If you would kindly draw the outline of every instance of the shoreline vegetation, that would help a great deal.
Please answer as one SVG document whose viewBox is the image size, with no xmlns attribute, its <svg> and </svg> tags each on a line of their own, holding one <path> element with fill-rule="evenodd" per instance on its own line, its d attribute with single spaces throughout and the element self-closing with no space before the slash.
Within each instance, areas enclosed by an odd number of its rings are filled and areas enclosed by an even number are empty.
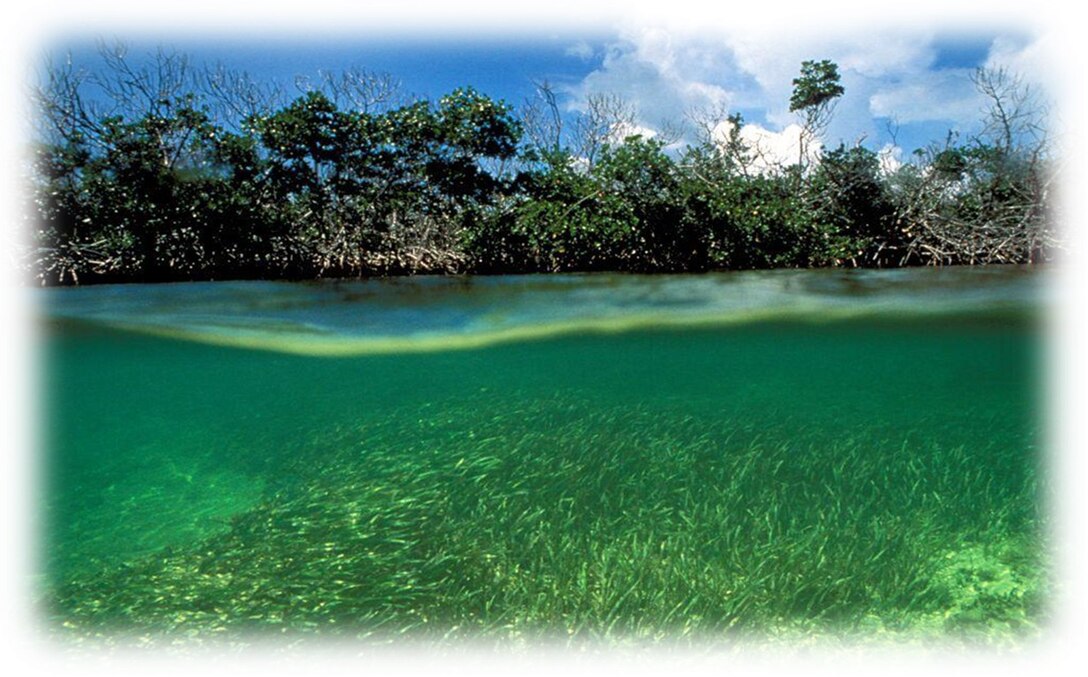
<svg viewBox="0 0 1088 677">
<path fill-rule="evenodd" d="M 644 273 L 815 267 L 869 267 L 1044 262 L 1061 247 L 1053 222 L 1054 155 L 1045 130 L 1045 109 L 1037 93 L 1006 70 L 978 69 L 972 80 L 989 104 L 976 135 L 950 134 L 894 167 L 859 142 L 825 149 L 820 141 L 843 90 L 836 63 L 803 61 L 790 102 L 802 128 L 797 160 L 784 165 L 744 138 L 742 116 L 728 111 L 695 111 L 672 131 L 650 137 L 634 134 L 636 111 L 618 95 L 590 95 L 583 110 L 567 113 L 548 82 L 537 83 L 535 97 L 516 108 L 467 86 L 432 101 L 403 95 L 394 77 L 357 68 L 296 82 L 296 94 L 221 66 L 197 66 L 184 54 L 161 49 L 149 58 L 133 58 L 123 45 L 102 45 L 93 71 L 67 60 L 47 64 L 33 94 L 38 112 L 27 211 L 33 237 L 20 258 L 23 268 L 42 285 L 240 279 L 302 279 L 460 273 L 486 274 L 608 271 Z"/>
</svg>

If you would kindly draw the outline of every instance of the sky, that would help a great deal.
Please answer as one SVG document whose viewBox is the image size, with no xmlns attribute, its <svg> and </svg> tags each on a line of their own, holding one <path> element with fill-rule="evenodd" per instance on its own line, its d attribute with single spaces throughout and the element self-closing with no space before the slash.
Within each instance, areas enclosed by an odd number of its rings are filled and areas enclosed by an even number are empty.
<svg viewBox="0 0 1088 677">
<path fill-rule="evenodd" d="M 882 153 L 893 165 L 927 144 L 944 140 L 950 131 L 968 134 L 978 131 L 985 103 L 972 84 L 970 75 L 979 67 L 1006 67 L 1044 94 L 1048 93 L 1045 37 L 1019 27 L 875 27 L 853 31 L 801 33 L 783 37 L 737 27 L 697 30 L 658 25 L 629 23 L 586 30 L 571 26 L 549 31 L 519 31 L 507 36 L 493 34 L 360 31 L 323 38 L 281 32 L 270 38 L 243 32 L 205 37 L 196 32 L 156 38 L 144 32 L 85 32 L 48 41 L 43 51 L 57 55 L 71 52 L 76 64 L 93 71 L 100 67 L 93 44 L 96 39 L 123 40 L 136 61 L 162 46 L 188 54 L 196 65 L 221 63 L 261 81 L 276 81 L 294 95 L 296 76 L 312 77 L 353 67 L 393 76 L 406 94 L 435 99 L 457 87 L 468 86 L 518 107 L 534 94 L 535 82 L 547 81 L 554 87 L 562 107 L 571 113 L 584 108 L 587 97 L 596 94 L 616 95 L 632 106 L 637 116 L 633 131 L 652 137 L 666 130 L 685 130 L 676 146 L 696 139 L 693 118 L 723 111 L 741 113 L 748 125 L 744 136 L 774 157 L 795 158 L 799 117 L 787 109 L 793 82 L 803 60 L 830 59 L 838 64 L 844 89 L 823 142 L 828 146 L 861 144 Z M 724 124 L 716 129 L 720 136 L 728 130 Z"/>
</svg>

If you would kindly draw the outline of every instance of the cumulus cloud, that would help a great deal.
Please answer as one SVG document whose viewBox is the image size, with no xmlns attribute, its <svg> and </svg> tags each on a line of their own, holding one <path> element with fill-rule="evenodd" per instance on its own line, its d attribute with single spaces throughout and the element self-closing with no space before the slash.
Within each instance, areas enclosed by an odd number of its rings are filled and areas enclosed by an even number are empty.
<svg viewBox="0 0 1088 677">
<path fill-rule="evenodd" d="M 892 174 L 903 166 L 903 149 L 891 143 L 886 143 L 878 153 L 878 157 L 881 171 L 886 174 Z"/>
<path fill-rule="evenodd" d="M 778 35 L 740 32 L 726 36 L 727 43 L 735 55 L 736 61 L 759 85 L 758 91 L 748 93 L 765 109 L 768 122 L 783 126 L 796 120 L 788 108 L 794 78 L 798 76 L 802 60 L 829 59 L 838 64 L 847 92 L 839 103 L 838 120 L 850 122 L 853 128 L 868 115 L 864 104 L 875 83 L 901 78 L 912 72 L 922 71 L 932 63 L 935 51 L 930 47 L 931 36 L 925 34 L 869 31 L 850 35 L 838 35 L 831 33 Z M 846 129 L 847 125 L 837 124 L 830 130 L 833 135 L 838 129 Z"/>
<path fill-rule="evenodd" d="M 1023 79 L 1028 83 L 1049 88 L 1055 83 L 1049 81 L 1048 75 L 1054 71 L 1050 58 L 1050 47 L 1046 39 L 1029 40 L 1001 35 L 992 42 L 985 66 L 989 68 L 1005 68 Z"/>
<path fill-rule="evenodd" d="M 631 103 L 637 110 L 640 125 L 658 130 L 665 124 L 679 122 L 692 109 L 718 107 L 731 104 L 733 97 L 722 81 L 729 68 L 727 50 L 680 39 L 665 31 L 657 29 L 640 29 L 607 46 L 601 66 L 568 92 L 574 97 L 572 107 L 576 109 L 592 94 L 614 94 Z"/>
<path fill-rule="evenodd" d="M 608 136 L 609 143 L 618 143 L 631 136 L 640 136 L 644 138 L 649 139 L 656 137 L 659 133 L 655 129 L 637 124 L 625 122 L 620 122 L 611 129 Z"/>
<path fill-rule="evenodd" d="M 753 163 L 750 168 L 757 172 L 773 171 L 795 163 L 800 159 L 802 128 L 796 124 L 791 124 L 780 131 L 769 130 L 757 124 L 745 124 L 740 131 L 740 139 L 752 152 Z M 719 144 L 725 144 L 734 129 L 734 124 L 726 120 L 718 124 L 712 131 L 712 139 Z M 810 162 L 818 156 L 822 146 L 817 142 L 805 150 Z"/>
<path fill-rule="evenodd" d="M 983 103 L 970 80 L 972 68 L 938 68 L 937 34 L 923 30 L 869 30 L 852 34 L 794 34 L 727 29 L 716 33 L 680 33 L 659 28 L 631 28 L 605 47 L 600 66 L 566 91 L 575 110 L 593 93 L 613 93 L 632 103 L 638 114 L 637 123 L 644 128 L 660 130 L 666 122 L 679 123 L 694 110 L 726 110 L 743 112 L 753 124 L 751 133 L 771 148 L 781 149 L 799 118 L 788 110 L 790 97 L 802 60 L 827 58 L 838 64 L 846 94 L 837 103 L 835 115 L 823 141 L 829 144 L 866 142 L 878 145 L 888 140 L 884 119 L 892 119 L 901 124 L 945 125 L 949 128 L 967 128 L 977 123 Z M 999 37 L 993 41 L 988 63 L 1009 65 L 1019 72 L 1044 70 L 1039 40 Z M 907 144 L 923 145 L 931 139 L 905 138 Z"/>
</svg>

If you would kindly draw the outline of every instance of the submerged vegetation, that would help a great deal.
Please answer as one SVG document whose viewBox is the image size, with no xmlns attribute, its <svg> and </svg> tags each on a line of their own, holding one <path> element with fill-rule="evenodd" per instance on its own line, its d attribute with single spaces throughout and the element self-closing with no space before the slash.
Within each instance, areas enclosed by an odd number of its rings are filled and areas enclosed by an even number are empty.
<svg viewBox="0 0 1088 677">
<path fill-rule="evenodd" d="M 1029 383 L 1033 347 L 1023 317 L 1003 309 L 971 319 L 941 315 L 928 324 L 882 316 L 826 324 L 785 321 L 689 330 L 570 336 L 463 351 L 319 358 L 114 333 L 88 327 L 58 335 L 56 440 L 44 609 L 55 634 L 83 641 L 249 641 L 260 636 L 394 640 L 593 643 L 698 643 L 775 638 L 1016 643 L 1039 633 L 1049 599 L 1043 464 Z"/>
<path fill-rule="evenodd" d="M 737 420 L 715 420 L 629 408 L 613 410 L 560 401 L 502 403 L 481 401 L 425 413 L 426 418 L 338 431 L 318 441 L 284 476 L 293 479 L 230 522 L 229 530 L 189 547 L 173 547 L 59 586 L 52 611 L 80 635 L 182 635 L 210 639 L 223 632 L 269 631 L 385 639 L 402 635 L 440 639 L 704 640 L 796 633 L 811 636 L 845 634 L 1007 641 L 1037 627 L 1045 593 L 1038 528 L 1038 476 L 1019 448 L 988 445 L 946 447 L 872 436 L 846 437 L 835 443 L 759 431 Z"/>
<path fill-rule="evenodd" d="M 632 133 L 635 113 L 619 96 L 591 96 L 580 114 L 565 113 L 547 82 L 520 111 L 470 88 L 458 89 L 433 102 L 401 96 L 392 77 L 357 69 L 300 82 L 298 97 L 224 68 L 197 69 L 184 55 L 162 51 L 149 61 L 132 59 L 121 46 L 102 48 L 102 64 L 91 73 L 68 61 L 48 67 L 36 92 L 39 128 L 32 176 L 34 238 L 23 264 L 44 284 L 253 278 L 302 278 L 452 272 L 671 271 L 830 266 L 870 267 L 1046 261 L 1058 246 L 1052 220 L 1052 154 L 1046 138 L 1043 113 L 1033 92 L 1007 71 L 979 70 L 975 85 L 992 105 L 980 134 L 966 138 L 951 135 L 895 169 L 882 169 L 879 155 L 859 144 L 822 150 L 821 136 L 843 90 L 835 63 L 804 61 L 789 104 L 803 125 L 796 163 L 771 162 L 757 145 L 745 140 L 740 114 L 693 114 L 702 137 L 675 151 L 664 136 L 649 138 Z"/>
</svg>

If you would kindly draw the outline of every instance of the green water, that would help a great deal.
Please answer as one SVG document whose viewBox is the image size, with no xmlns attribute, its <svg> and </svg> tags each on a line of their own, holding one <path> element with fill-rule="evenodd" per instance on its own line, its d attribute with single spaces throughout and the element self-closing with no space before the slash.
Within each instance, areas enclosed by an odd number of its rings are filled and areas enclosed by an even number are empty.
<svg viewBox="0 0 1088 677">
<path fill-rule="evenodd" d="M 43 292 L 45 427 L 41 596 L 49 625 L 71 636 L 201 638 L 288 632 L 291 636 L 527 640 L 542 638 L 657 641 L 848 634 L 1003 641 L 1029 635 L 1041 625 L 1047 597 L 1039 356 L 1043 274 L 1017 269 L 872 273 L 806 272 L 663 278 L 604 276 L 408 280 L 294 285 L 257 283 L 105 287 Z"/>
</svg>

